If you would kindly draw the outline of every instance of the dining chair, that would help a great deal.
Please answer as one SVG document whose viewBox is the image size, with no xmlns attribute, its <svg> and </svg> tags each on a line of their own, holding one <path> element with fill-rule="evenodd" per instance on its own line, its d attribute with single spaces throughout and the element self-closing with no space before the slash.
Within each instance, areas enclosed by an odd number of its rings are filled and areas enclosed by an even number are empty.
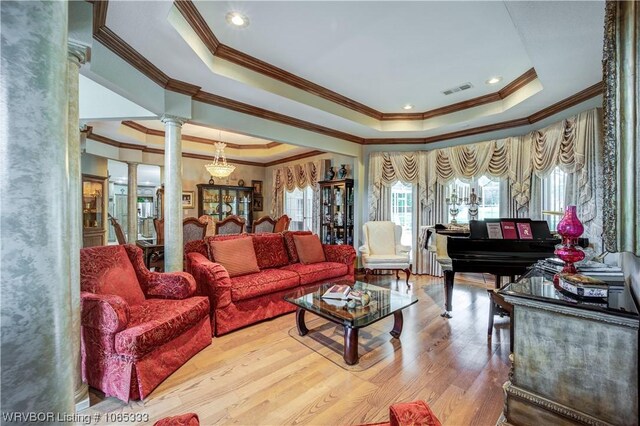
<svg viewBox="0 0 640 426">
<path fill-rule="evenodd" d="M 156 240 L 157 244 L 164 244 L 164 219 L 162 219 L 154 218 L 153 222 L 156 233 Z"/>
<path fill-rule="evenodd" d="M 197 218 L 193 217 L 183 219 L 183 244 L 187 244 L 188 242 L 198 240 L 202 240 L 205 238 L 207 229 L 207 224 L 203 223 Z"/>
<path fill-rule="evenodd" d="M 252 226 L 252 233 L 270 233 L 274 232 L 276 221 L 275 219 L 268 215 L 259 218 L 253 221 Z"/>
<path fill-rule="evenodd" d="M 281 232 L 286 231 L 290 228 L 289 227 L 291 220 L 286 214 L 284 214 L 278 218 L 275 224 L 273 232 Z"/>
<path fill-rule="evenodd" d="M 119 245 L 126 244 L 127 244 L 127 239 L 123 231 L 121 226 L 115 218 L 110 214 L 109 213 L 108 218 L 109 220 L 114 229 L 116 236 L 117 241 Z"/>
<path fill-rule="evenodd" d="M 215 235 L 215 224 L 216 220 L 211 216 L 206 214 L 204 214 L 197 219 L 202 223 L 206 224 L 206 231 L 205 236 L 210 236 Z"/>
<path fill-rule="evenodd" d="M 227 234 L 239 234 L 244 232 L 245 224 L 245 220 L 238 216 L 234 215 L 230 215 L 221 221 L 215 223 L 216 235 Z"/>
</svg>

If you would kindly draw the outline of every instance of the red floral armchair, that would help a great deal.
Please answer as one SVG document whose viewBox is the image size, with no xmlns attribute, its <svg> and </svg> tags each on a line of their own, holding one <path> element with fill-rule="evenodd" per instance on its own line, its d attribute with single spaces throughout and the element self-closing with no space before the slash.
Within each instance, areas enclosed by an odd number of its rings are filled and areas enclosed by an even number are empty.
<svg viewBox="0 0 640 426">
<path fill-rule="evenodd" d="M 209 319 L 209 305 L 207 297 L 191 297 L 196 289 L 195 279 L 185 272 L 167 273 L 150 272 L 144 265 L 141 250 L 133 245 L 87 247 L 81 250 L 81 313 L 82 373 L 84 381 L 103 392 L 107 396 L 114 396 L 126 402 L 130 399 L 144 399 L 165 379 L 193 356 L 211 343 L 211 331 Z"/>
<path fill-rule="evenodd" d="M 426 402 L 420 400 L 410 402 L 393 404 L 389 408 L 389 421 L 380 423 L 368 424 L 362 426 L 441 426 L 440 422 Z"/>
</svg>

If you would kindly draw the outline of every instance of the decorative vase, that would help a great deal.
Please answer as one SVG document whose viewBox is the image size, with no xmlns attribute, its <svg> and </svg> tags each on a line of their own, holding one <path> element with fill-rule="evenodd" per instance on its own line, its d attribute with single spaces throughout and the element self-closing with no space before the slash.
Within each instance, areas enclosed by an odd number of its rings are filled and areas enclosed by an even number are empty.
<svg viewBox="0 0 640 426">
<path fill-rule="evenodd" d="M 560 273 L 566 273 L 573 274 L 577 273 L 574 263 L 583 260 L 585 256 L 584 252 L 575 247 L 577 243 L 577 239 L 581 236 L 584 231 L 584 226 L 577 217 L 576 206 L 567 206 L 563 217 L 558 224 L 557 229 L 558 234 L 562 237 L 562 243 L 558 245 L 554 253 L 565 262 L 565 266 Z"/>
<path fill-rule="evenodd" d="M 332 180 L 334 179 L 336 174 L 333 168 L 333 166 L 330 166 L 328 171 L 327 174 L 327 180 Z"/>
<path fill-rule="evenodd" d="M 348 173 L 345 163 L 340 166 L 340 168 L 338 171 L 338 178 L 340 179 L 345 179 Z"/>
</svg>

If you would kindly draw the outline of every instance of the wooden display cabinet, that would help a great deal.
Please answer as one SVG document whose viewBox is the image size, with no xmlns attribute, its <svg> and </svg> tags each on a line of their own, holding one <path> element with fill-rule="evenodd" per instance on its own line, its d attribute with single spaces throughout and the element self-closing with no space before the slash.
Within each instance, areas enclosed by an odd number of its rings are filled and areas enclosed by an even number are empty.
<svg viewBox="0 0 640 426">
<path fill-rule="evenodd" d="M 320 238 L 322 243 L 327 244 L 345 244 L 352 245 L 354 240 L 354 191 L 352 179 L 341 179 L 343 180 L 320 181 L 321 197 Z"/>
<path fill-rule="evenodd" d="M 88 247 L 106 245 L 106 230 L 105 223 L 106 217 L 105 202 L 106 182 L 107 178 L 96 176 L 82 174 L 82 206 L 83 240 L 83 247 Z"/>
<path fill-rule="evenodd" d="M 204 184 L 198 184 L 198 216 L 207 215 L 211 216 L 215 221 L 219 221 L 231 215 L 239 216 L 245 220 L 245 228 L 247 232 L 251 231 L 252 222 L 253 192 L 253 187 L 246 187 Z"/>
</svg>

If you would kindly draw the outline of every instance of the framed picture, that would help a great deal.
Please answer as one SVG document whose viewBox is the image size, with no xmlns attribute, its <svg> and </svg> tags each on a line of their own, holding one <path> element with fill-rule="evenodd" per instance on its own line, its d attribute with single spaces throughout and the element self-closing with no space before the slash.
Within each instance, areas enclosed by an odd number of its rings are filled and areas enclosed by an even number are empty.
<svg viewBox="0 0 640 426">
<path fill-rule="evenodd" d="M 182 208 L 185 209 L 190 209 L 195 208 L 195 191 L 183 191 L 182 194 Z"/>
<path fill-rule="evenodd" d="M 253 193 L 261 195 L 262 193 L 262 188 L 263 182 L 258 180 L 252 180 Z"/>
<path fill-rule="evenodd" d="M 259 195 L 254 195 L 253 202 L 253 211 L 262 211 L 263 209 L 263 197 Z"/>
</svg>

